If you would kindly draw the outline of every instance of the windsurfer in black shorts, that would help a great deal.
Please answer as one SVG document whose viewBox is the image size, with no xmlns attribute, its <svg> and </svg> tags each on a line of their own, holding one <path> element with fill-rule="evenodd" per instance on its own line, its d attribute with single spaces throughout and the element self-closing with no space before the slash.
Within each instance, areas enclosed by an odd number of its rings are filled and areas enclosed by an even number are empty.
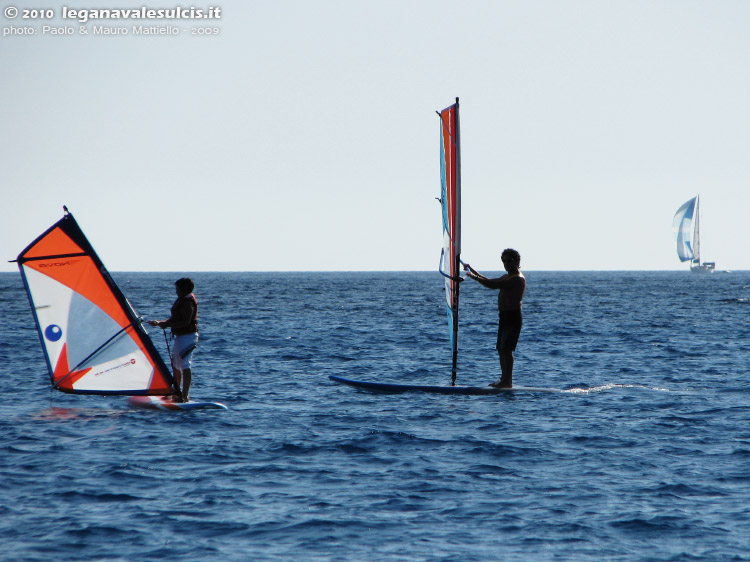
<svg viewBox="0 0 750 562">
<path fill-rule="evenodd" d="M 507 273 L 501 277 L 493 279 L 488 278 L 475 270 L 468 264 L 464 265 L 469 277 L 475 280 L 487 288 L 499 290 L 498 300 L 499 324 L 496 348 L 498 352 L 502 374 L 500 379 L 489 385 L 498 388 L 511 388 L 514 359 L 514 354 L 522 326 L 522 303 L 527 281 L 520 270 L 520 253 L 513 249 L 505 249 L 501 256 L 504 267 Z"/>
</svg>

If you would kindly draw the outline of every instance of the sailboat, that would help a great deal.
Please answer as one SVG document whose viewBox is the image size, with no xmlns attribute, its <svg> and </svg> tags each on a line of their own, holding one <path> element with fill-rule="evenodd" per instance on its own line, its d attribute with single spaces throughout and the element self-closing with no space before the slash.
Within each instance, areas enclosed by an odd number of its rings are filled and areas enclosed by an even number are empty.
<svg viewBox="0 0 750 562">
<path fill-rule="evenodd" d="M 690 271 L 697 273 L 709 273 L 715 271 L 715 262 L 707 262 L 701 263 L 700 256 L 700 230 L 699 195 L 682 204 L 673 217 L 673 228 L 675 236 L 678 256 L 681 262 L 691 261 Z"/>
<path fill-rule="evenodd" d="M 440 167 L 441 189 L 439 200 L 442 208 L 443 242 L 438 270 L 444 276 L 446 307 L 452 356 L 450 385 L 422 385 L 389 383 L 353 380 L 335 375 L 328 376 L 332 381 L 364 390 L 393 393 L 414 391 L 436 394 L 467 395 L 492 395 L 511 392 L 563 392 L 559 389 L 515 386 L 511 388 L 480 387 L 456 385 L 458 350 L 458 337 L 459 289 L 462 278 L 460 274 L 461 258 L 461 171 L 459 121 L 459 98 L 456 102 L 438 113 L 440 120 Z"/>
<path fill-rule="evenodd" d="M 113 279 L 72 215 L 64 206 L 65 215 L 27 246 L 16 259 L 30 303 L 53 389 L 69 394 L 118 395 L 131 396 L 133 405 L 166 409 L 225 408 L 222 404 L 207 402 L 174 403 L 164 397 L 173 394 L 175 385 L 170 371 L 149 337 L 142 318 L 136 312 Z"/>
</svg>

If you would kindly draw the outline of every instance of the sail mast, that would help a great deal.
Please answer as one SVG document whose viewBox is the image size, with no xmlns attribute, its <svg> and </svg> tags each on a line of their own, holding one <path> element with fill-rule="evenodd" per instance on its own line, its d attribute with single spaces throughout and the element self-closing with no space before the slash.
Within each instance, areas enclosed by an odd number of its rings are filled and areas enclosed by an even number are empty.
<svg viewBox="0 0 750 562">
<path fill-rule="evenodd" d="M 460 141 L 459 104 L 459 100 L 456 96 L 455 111 L 455 118 L 454 141 L 455 145 L 454 164 L 454 185 L 455 189 L 454 212 L 454 229 L 453 233 L 455 249 L 454 263 L 452 269 L 452 275 L 454 276 L 455 290 L 455 297 L 453 321 L 452 378 L 452 385 L 455 385 L 457 369 L 459 317 L 458 310 L 459 310 L 460 268 L 461 238 L 461 164 Z"/>
<path fill-rule="evenodd" d="M 694 229 L 693 244 L 694 256 L 693 263 L 698 266 L 700 266 L 700 235 L 699 222 L 700 218 L 699 207 L 699 194 L 695 199 L 694 222 Z"/>
</svg>

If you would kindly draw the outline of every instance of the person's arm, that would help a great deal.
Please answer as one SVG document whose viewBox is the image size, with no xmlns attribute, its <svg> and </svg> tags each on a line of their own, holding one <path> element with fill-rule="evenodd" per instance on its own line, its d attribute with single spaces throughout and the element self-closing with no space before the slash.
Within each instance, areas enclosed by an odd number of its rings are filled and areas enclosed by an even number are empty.
<svg viewBox="0 0 750 562">
<path fill-rule="evenodd" d="M 170 326 L 171 316 L 170 319 L 156 321 L 158 320 L 154 320 L 148 321 L 149 325 L 158 327 L 162 329 L 166 329 Z"/>
<path fill-rule="evenodd" d="M 499 278 L 491 279 L 477 271 L 472 267 L 468 264 L 465 264 L 464 267 L 467 272 L 468 277 L 475 280 L 484 286 L 491 289 L 500 289 L 502 285 L 503 281 L 507 276 L 507 274 Z"/>
</svg>

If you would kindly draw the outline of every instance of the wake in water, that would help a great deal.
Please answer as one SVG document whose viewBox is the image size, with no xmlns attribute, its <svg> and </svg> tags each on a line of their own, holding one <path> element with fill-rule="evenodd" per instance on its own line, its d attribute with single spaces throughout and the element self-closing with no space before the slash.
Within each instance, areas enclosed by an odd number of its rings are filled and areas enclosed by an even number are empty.
<svg viewBox="0 0 750 562">
<path fill-rule="evenodd" d="M 630 388 L 664 392 L 673 392 L 669 389 L 660 387 L 654 387 L 642 385 L 609 383 L 607 384 L 584 388 L 578 388 L 564 389 L 562 392 L 576 394 L 591 394 L 616 389 L 630 389 Z"/>
</svg>

